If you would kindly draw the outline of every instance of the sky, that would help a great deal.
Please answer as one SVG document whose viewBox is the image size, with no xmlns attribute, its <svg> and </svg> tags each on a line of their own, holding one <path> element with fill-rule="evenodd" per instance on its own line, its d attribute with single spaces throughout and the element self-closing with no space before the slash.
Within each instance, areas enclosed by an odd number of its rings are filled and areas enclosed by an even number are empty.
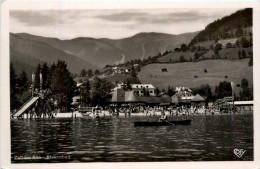
<svg viewBox="0 0 260 169">
<path fill-rule="evenodd" d="M 61 39 L 70 39 L 80 37 L 106 38 L 119 39 L 129 37 L 141 32 L 158 32 L 172 34 L 179 34 L 198 31 L 204 29 L 206 25 L 216 20 L 233 13 L 240 9 L 231 8 L 217 9 L 207 8 L 199 9 L 195 8 L 191 9 L 179 9 L 135 9 L 113 10 L 109 9 L 105 10 L 47 10 L 14 10 L 10 11 L 10 32 L 15 33 L 26 33 L 48 37 L 53 37 Z"/>
</svg>

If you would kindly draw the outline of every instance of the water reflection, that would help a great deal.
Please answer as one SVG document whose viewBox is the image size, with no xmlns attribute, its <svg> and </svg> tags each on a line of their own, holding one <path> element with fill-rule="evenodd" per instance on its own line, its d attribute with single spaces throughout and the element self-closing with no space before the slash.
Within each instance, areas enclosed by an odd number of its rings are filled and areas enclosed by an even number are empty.
<svg viewBox="0 0 260 169">
<path fill-rule="evenodd" d="M 248 115 L 227 115 L 205 116 L 174 117 L 174 119 L 192 118 L 192 124 L 187 126 L 171 126 L 149 127 L 134 127 L 133 121 L 151 121 L 158 120 L 154 117 L 108 118 L 98 120 L 90 119 L 46 119 L 14 120 L 11 121 L 11 139 L 12 163 L 27 162 L 83 162 L 106 161 L 200 161 L 253 160 L 253 114 Z M 17 160 L 16 158 L 22 156 L 34 156 L 32 155 L 44 157 L 51 155 L 56 156 L 67 155 L 70 159 L 58 159 L 55 157 L 52 159 Z M 245 149 L 246 153 L 240 159 L 234 155 L 233 148 Z"/>
</svg>

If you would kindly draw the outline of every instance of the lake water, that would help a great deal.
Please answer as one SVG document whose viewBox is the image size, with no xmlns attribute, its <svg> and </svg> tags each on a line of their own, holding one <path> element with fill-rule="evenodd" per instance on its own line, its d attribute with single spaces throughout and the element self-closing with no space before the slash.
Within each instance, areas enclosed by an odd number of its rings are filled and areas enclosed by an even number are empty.
<svg viewBox="0 0 260 169">
<path fill-rule="evenodd" d="M 206 115 L 170 117 L 169 120 L 193 119 L 191 125 L 183 126 L 184 125 L 174 126 L 146 127 L 134 127 L 133 121 L 155 121 L 159 117 L 138 117 L 102 118 L 98 120 L 94 119 L 47 119 L 11 120 L 11 159 L 12 163 L 49 162 L 97 162 L 101 161 L 108 162 L 130 162 L 153 161 L 218 161 L 241 160 L 253 160 L 253 114 L 245 115 Z M 240 159 L 232 151 L 237 148 L 247 150 Z"/>
</svg>

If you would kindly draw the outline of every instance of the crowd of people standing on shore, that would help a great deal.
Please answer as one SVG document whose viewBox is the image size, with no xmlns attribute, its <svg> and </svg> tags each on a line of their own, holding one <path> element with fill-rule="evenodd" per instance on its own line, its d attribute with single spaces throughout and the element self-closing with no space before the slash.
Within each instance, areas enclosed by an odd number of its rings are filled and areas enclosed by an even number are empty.
<svg viewBox="0 0 260 169">
<path fill-rule="evenodd" d="M 133 114 L 140 114 L 148 116 L 163 116 L 161 115 L 176 116 L 186 115 L 195 114 L 202 114 L 204 113 L 213 111 L 213 110 L 205 108 L 191 107 L 190 108 L 183 106 L 176 107 L 174 106 L 156 106 L 152 107 L 148 106 L 138 106 L 118 107 L 106 107 L 102 108 L 101 106 L 95 106 L 97 107 L 93 107 L 91 111 L 92 111 L 93 115 L 98 118 L 100 117 L 100 114 L 104 114 L 102 112 L 106 111 L 111 116 L 119 116 L 120 114 L 124 114 L 126 118 L 128 115 L 129 117 Z"/>
</svg>

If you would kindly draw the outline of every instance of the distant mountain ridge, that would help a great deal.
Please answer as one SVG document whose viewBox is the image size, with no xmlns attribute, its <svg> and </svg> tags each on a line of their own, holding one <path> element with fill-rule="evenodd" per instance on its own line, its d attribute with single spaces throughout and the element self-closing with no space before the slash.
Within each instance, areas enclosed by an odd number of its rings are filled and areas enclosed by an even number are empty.
<svg viewBox="0 0 260 169">
<path fill-rule="evenodd" d="M 18 73 L 24 70 L 28 73 L 32 73 L 33 72 L 35 67 L 40 63 L 46 62 L 50 65 L 58 61 L 58 60 L 62 60 L 66 61 L 67 64 L 69 69 L 74 73 L 79 72 L 82 68 L 87 67 L 85 68 L 97 69 L 97 67 L 73 55 L 74 54 L 67 53 L 48 44 L 40 41 L 25 38 L 16 34 L 11 33 L 10 36 L 10 59 Z"/>
<path fill-rule="evenodd" d="M 178 47 L 183 43 L 188 43 L 197 33 L 197 32 L 175 35 L 160 33 L 150 32 L 152 33 L 139 33 L 129 38 L 117 39 L 116 40 L 112 39 L 104 38 L 98 39 L 86 37 L 80 37 L 69 40 L 61 40 L 57 38 L 45 37 L 33 35 L 26 33 L 19 33 L 15 34 L 11 33 L 10 38 L 11 43 L 10 45 L 11 49 L 13 45 L 19 45 L 16 43 L 24 43 L 20 41 L 14 41 L 12 37 L 16 36 L 25 41 L 31 41 L 31 43 L 41 44 L 45 44 L 60 51 L 72 57 L 75 56 L 76 59 L 80 59 L 81 62 L 86 64 L 87 66 L 83 67 L 79 66 L 76 68 L 74 68 L 74 73 L 79 67 L 84 69 L 93 68 L 102 68 L 108 64 L 115 64 L 124 62 L 130 60 L 143 59 L 156 55 L 160 52 L 164 52 L 167 50 L 172 50 L 177 47 Z M 26 53 L 26 49 L 31 47 L 25 45 L 24 50 L 19 52 L 28 55 L 32 55 L 27 51 Z M 39 49 L 43 55 L 45 51 Z"/>
</svg>

